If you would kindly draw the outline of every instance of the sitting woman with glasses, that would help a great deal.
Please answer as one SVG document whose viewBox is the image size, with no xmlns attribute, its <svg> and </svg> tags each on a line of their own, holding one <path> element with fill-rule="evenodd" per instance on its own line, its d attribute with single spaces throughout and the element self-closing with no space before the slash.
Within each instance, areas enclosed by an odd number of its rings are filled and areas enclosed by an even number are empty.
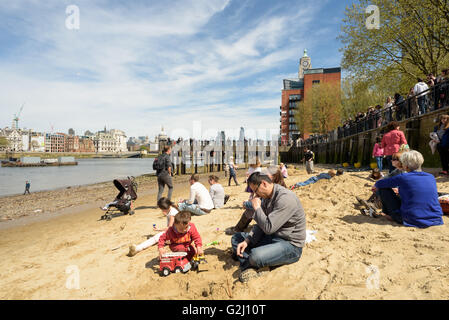
<svg viewBox="0 0 449 320">
<path fill-rule="evenodd" d="M 422 172 L 421 167 L 424 161 L 422 154 L 414 150 L 403 153 L 400 158 L 403 167 L 406 172 L 402 173 L 390 178 L 379 180 L 374 187 L 377 192 L 378 189 L 382 204 L 384 216 L 389 220 L 411 227 L 425 228 L 443 224 L 442 216 L 443 214 L 441 206 L 438 199 L 438 195 L 435 177 L 428 173 Z M 399 196 L 394 192 L 392 188 L 399 188 Z"/>
</svg>

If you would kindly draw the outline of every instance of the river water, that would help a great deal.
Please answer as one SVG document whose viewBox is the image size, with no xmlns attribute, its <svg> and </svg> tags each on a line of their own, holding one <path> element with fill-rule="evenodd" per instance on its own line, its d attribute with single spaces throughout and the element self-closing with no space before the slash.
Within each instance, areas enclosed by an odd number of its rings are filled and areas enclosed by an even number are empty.
<svg viewBox="0 0 449 320">
<path fill-rule="evenodd" d="M 115 179 L 122 179 L 128 176 L 138 176 L 140 175 L 154 173 L 152 168 L 153 158 L 135 159 L 77 159 L 78 165 L 74 166 L 36 167 L 0 167 L 0 196 L 19 194 L 24 192 L 25 188 L 25 183 L 28 179 L 31 184 L 30 192 L 33 192 L 82 185 L 111 181 Z"/>
</svg>

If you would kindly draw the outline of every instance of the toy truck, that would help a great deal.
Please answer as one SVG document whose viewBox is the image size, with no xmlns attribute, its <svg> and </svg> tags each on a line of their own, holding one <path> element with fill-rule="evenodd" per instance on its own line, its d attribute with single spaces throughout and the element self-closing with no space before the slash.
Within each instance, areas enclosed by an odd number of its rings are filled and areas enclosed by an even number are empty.
<svg viewBox="0 0 449 320">
<path fill-rule="evenodd" d="M 160 264 L 160 271 L 162 276 L 168 276 L 171 272 L 178 273 L 182 272 L 187 273 L 191 268 L 190 262 L 186 259 L 187 253 L 185 252 L 173 252 L 165 254 L 161 257 Z"/>
</svg>

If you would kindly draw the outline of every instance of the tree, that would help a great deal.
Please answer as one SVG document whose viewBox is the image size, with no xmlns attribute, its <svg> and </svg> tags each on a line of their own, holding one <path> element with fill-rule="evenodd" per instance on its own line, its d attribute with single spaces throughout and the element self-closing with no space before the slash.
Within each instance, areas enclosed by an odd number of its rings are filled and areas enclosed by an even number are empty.
<svg viewBox="0 0 449 320">
<path fill-rule="evenodd" d="M 324 134 L 336 128 L 340 124 L 342 108 L 341 101 L 341 89 L 338 82 L 327 82 L 315 85 L 314 85 L 307 95 L 304 101 L 299 103 L 298 111 L 295 115 L 295 119 L 300 132 L 307 134 L 312 132 Z"/>
<path fill-rule="evenodd" d="M 449 41 L 446 36 L 449 24 L 449 16 L 446 12 L 448 0 L 423 0 L 419 1 L 405 0 L 359 0 L 357 4 L 347 8 L 345 13 L 346 17 L 343 21 L 342 32 L 339 38 L 344 46 L 340 49 L 343 53 L 342 67 L 347 70 L 352 77 L 360 77 L 370 84 L 382 77 L 394 79 L 401 82 L 397 87 L 410 87 L 417 78 L 430 73 L 436 74 L 449 63 L 449 52 L 446 46 Z M 365 13 L 366 8 L 371 4 L 376 5 L 381 15 L 379 29 L 367 29 L 366 22 L 369 14 Z M 440 8 L 446 4 L 446 9 Z"/>
<path fill-rule="evenodd" d="M 9 144 L 9 141 L 5 138 L 7 137 L 0 137 L 0 149 L 7 148 Z"/>
<path fill-rule="evenodd" d="M 71 128 L 68 130 L 68 134 L 74 136 L 75 134 L 75 132 L 73 128 Z"/>
</svg>

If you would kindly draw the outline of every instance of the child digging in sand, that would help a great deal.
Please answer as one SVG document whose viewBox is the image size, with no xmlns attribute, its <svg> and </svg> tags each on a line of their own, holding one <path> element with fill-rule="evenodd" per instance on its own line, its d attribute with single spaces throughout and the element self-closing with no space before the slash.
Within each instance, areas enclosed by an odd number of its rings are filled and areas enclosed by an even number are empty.
<svg viewBox="0 0 449 320">
<path fill-rule="evenodd" d="M 202 255 L 204 254 L 202 247 L 202 239 L 194 224 L 190 222 L 191 220 L 191 214 L 187 211 L 180 211 L 175 217 L 174 223 L 159 239 L 158 245 L 159 251 L 159 260 L 166 252 L 164 247 L 167 241 L 169 241 L 169 248 L 174 252 L 187 252 L 186 259 L 190 262 L 195 255 L 195 254 Z M 195 247 L 192 244 L 194 241 Z"/>
<path fill-rule="evenodd" d="M 163 197 L 158 202 L 158 206 L 161 210 L 163 214 L 167 216 L 167 228 L 159 229 L 153 227 L 154 231 L 160 231 L 159 233 L 138 245 L 133 244 L 129 247 L 129 251 L 128 256 L 132 257 L 138 253 L 138 252 L 142 251 L 155 244 L 158 243 L 160 236 L 171 227 L 174 225 L 175 217 L 178 211 L 174 204 L 167 198 Z"/>
</svg>

